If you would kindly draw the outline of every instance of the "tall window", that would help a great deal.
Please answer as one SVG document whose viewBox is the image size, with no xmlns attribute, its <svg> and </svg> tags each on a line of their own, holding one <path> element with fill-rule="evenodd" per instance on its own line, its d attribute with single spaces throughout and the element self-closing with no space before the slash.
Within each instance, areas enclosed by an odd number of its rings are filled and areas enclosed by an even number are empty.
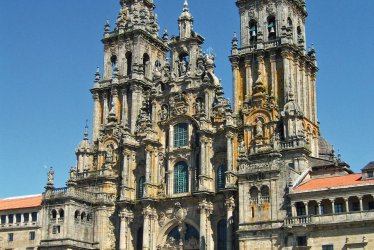
<svg viewBox="0 0 374 250">
<path fill-rule="evenodd" d="M 1 224 L 5 224 L 6 222 L 6 215 L 1 215 Z"/>
<path fill-rule="evenodd" d="M 255 20 L 251 20 L 249 24 L 249 32 L 251 45 L 253 45 L 257 40 L 257 22 Z"/>
<path fill-rule="evenodd" d="M 188 192 L 188 168 L 187 164 L 183 162 L 180 162 L 176 164 L 174 168 L 174 193 L 176 194 L 180 193 L 184 193 Z"/>
<path fill-rule="evenodd" d="M 29 222 L 29 213 L 24 213 L 23 216 L 24 218 L 24 222 Z"/>
<path fill-rule="evenodd" d="M 343 204 L 341 203 L 336 203 L 335 206 L 335 213 L 343 213 L 344 211 Z"/>
<path fill-rule="evenodd" d="M 9 233 L 8 236 L 8 240 L 9 242 L 14 241 L 14 233 Z"/>
<path fill-rule="evenodd" d="M 16 214 L 16 223 L 20 223 L 21 221 L 22 215 L 20 214 Z"/>
<path fill-rule="evenodd" d="M 138 198 L 142 198 L 144 195 L 144 189 L 145 177 L 143 176 L 139 178 L 138 185 L 138 189 L 137 196 Z"/>
<path fill-rule="evenodd" d="M 174 126 L 174 147 L 178 148 L 179 147 L 189 146 L 188 145 L 188 124 L 186 123 L 182 123 Z"/>
<path fill-rule="evenodd" d="M 217 189 L 220 190 L 225 188 L 226 180 L 226 175 L 227 167 L 224 165 L 222 165 L 218 167 L 217 172 Z"/>
<path fill-rule="evenodd" d="M 268 36 L 269 40 L 272 40 L 276 39 L 276 25 L 275 18 L 274 16 L 270 16 L 269 18 L 268 16 Z"/>
<path fill-rule="evenodd" d="M 9 224 L 13 224 L 14 220 L 14 215 L 13 214 L 9 214 L 8 217 L 8 222 Z"/>
<path fill-rule="evenodd" d="M 138 250 L 142 250 L 143 248 L 143 229 L 142 227 L 138 229 L 137 238 L 137 245 L 136 249 Z"/>
<path fill-rule="evenodd" d="M 32 221 L 35 222 L 37 221 L 37 216 L 38 218 L 37 212 L 32 212 L 31 217 L 32 217 Z"/>
<path fill-rule="evenodd" d="M 328 245 L 322 245 L 322 250 L 334 250 L 334 245 L 330 244 Z"/>
<path fill-rule="evenodd" d="M 218 250 L 226 250 L 227 244 L 226 234 L 227 230 L 227 223 L 226 219 L 223 219 L 218 222 L 217 230 L 218 234 Z"/>
<path fill-rule="evenodd" d="M 127 52 L 126 55 L 126 59 L 127 67 L 126 71 L 128 77 L 129 76 L 132 74 L 132 54 L 131 52 Z"/>
<path fill-rule="evenodd" d="M 31 231 L 30 233 L 29 231 L 29 240 L 35 240 L 35 231 Z"/>
</svg>

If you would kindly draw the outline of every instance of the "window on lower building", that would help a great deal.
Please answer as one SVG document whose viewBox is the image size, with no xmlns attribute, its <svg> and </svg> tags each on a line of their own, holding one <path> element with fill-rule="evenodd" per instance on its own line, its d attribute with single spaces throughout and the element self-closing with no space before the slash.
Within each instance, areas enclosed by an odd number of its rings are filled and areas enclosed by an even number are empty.
<svg viewBox="0 0 374 250">
<path fill-rule="evenodd" d="M 188 167 L 186 163 L 184 162 L 180 162 L 176 164 L 174 168 L 174 192 L 175 194 L 184 193 L 188 192 Z"/>
<path fill-rule="evenodd" d="M 34 250 L 34 247 L 27 247 L 26 250 Z"/>
<path fill-rule="evenodd" d="M 14 233 L 8 233 L 8 241 L 10 242 L 14 241 Z"/>
<path fill-rule="evenodd" d="M 225 188 L 226 180 L 226 175 L 227 167 L 224 165 L 220 166 L 219 166 L 217 170 L 217 190 L 221 190 Z"/>
<path fill-rule="evenodd" d="M 35 240 L 35 231 L 31 231 L 30 233 L 29 231 L 29 240 Z"/>
<path fill-rule="evenodd" d="M 8 217 L 8 222 L 9 224 L 13 224 L 14 222 L 14 215 L 13 214 L 9 214 Z"/>
<path fill-rule="evenodd" d="M 374 210 L 374 201 L 370 201 L 372 202 L 368 202 L 368 210 Z"/>
<path fill-rule="evenodd" d="M 20 214 L 16 214 L 16 223 L 20 223 L 21 221 L 21 219 L 22 215 Z"/>
<path fill-rule="evenodd" d="M 307 237 L 305 236 L 301 236 L 297 237 L 297 246 L 307 246 Z"/>
<path fill-rule="evenodd" d="M 374 176 L 374 171 L 368 171 L 367 174 L 368 178 L 373 178 Z"/>
<path fill-rule="evenodd" d="M 32 212 L 31 217 L 32 217 L 32 221 L 35 222 L 36 222 L 38 217 L 37 212 Z"/>
<path fill-rule="evenodd" d="M 334 246 L 331 244 L 327 245 L 322 245 L 322 250 L 334 250 Z"/>
<path fill-rule="evenodd" d="M 358 202 L 353 202 L 352 205 L 352 211 L 360 211 L 360 203 Z"/>
<path fill-rule="evenodd" d="M 335 206 L 335 213 L 343 213 L 344 212 L 343 205 L 342 203 L 336 203 Z"/>
<path fill-rule="evenodd" d="M 29 217 L 30 217 L 29 213 L 25 213 L 23 214 L 24 222 L 29 222 Z"/>
<path fill-rule="evenodd" d="M 323 215 L 325 214 L 325 209 L 324 205 L 321 205 L 320 207 L 321 211 L 320 209 L 321 215 Z"/>
<path fill-rule="evenodd" d="M 297 211 L 297 216 L 302 216 L 306 215 L 306 213 L 305 206 L 301 205 L 296 207 L 298 208 L 296 209 Z"/>
<path fill-rule="evenodd" d="M 176 148 L 181 147 L 188 146 L 188 124 L 186 123 L 182 123 L 180 124 L 176 124 L 178 125 L 174 126 L 174 147 Z"/>
<path fill-rule="evenodd" d="M 52 234 L 59 234 L 60 233 L 60 229 L 61 229 L 59 225 L 54 225 L 56 226 L 53 226 L 52 230 Z"/>
<path fill-rule="evenodd" d="M 5 224 L 6 222 L 6 215 L 1 215 L 1 224 Z"/>
</svg>

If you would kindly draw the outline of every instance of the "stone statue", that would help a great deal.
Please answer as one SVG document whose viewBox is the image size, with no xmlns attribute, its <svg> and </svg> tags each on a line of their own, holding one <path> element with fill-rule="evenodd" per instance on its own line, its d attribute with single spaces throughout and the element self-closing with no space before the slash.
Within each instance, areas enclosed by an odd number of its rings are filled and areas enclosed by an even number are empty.
<svg viewBox="0 0 374 250">
<path fill-rule="evenodd" d="M 168 110 L 167 106 L 163 105 L 165 106 L 162 106 L 161 115 L 161 120 L 164 121 L 168 119 Z"/>
<path fill-rule="evenodd" d="M 259 119 L 257 119 L 256 122 L 256 132 L 255 136 L 258 137 L 263 137 L 263 124 L 261 120 Z"/>
<path fill-rule="evenodd" d="M 50 169 L 48 173 L 48 183 L 49 185 L 53 185 L 54 183 L 54 172 L 53 167 L 50 167 Z"/>
<path fill-rule="evenodd" d="M 70 180 L 75 180 L 76 178 L 76 169 L 73 167 L 71 167 L 70 172 Z"/>
<path fill-rule="evenodd" d="M 181 60 L 179 63 L 179 76 L 184 76 L 187 72 L 187 62 L 185 60 Z"/>
<path fill-rule="evenodd" d="M 107 146 L 107 149 L 105 154 L 106 162 L 108 163 L 112 163 L 113 161 L 113 147 L 111 144 Z"/>
<path fill-rule="evenodd" d="M 245 143 L 243 139 L 240 141 L 239 148 L 239 152 L 241 153 L 245 153 L 246 149 L 245 147 Z"/>
<path fill-rule="evenodd" d="M 202 106 L 201 108 L 202 104 L 200 100 L 197 100 L 196 103 L 196 114 L 200 114 L 201 112 Z"/>
</svg>

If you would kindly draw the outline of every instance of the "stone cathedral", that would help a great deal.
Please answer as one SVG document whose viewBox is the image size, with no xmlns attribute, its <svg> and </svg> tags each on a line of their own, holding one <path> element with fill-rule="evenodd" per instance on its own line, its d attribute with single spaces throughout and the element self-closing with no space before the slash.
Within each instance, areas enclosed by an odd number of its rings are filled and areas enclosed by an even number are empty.
<svg viewBox="0 0 374 250">
<path fill-rule="evenodd" d="M 179 34 L 170 37 L 166 31 L 160 36 L 154 0 L 121 0 L 119 13 L 114 28 L 107 21 L 102 41 L 104 45 L 104 67 L 96 72 L 92 93 L 94 102 L 92 141 L 89 140 L 87 126 L 82 141 L 76 149 L 77 163 L 70 171 L 67 187 L 54 188 L 54 171 L 50 170 L 40 205 L 39 249 L 162 250 L 192 250 L 323 249 L 374 249 L 374 163 L 370 163 L 358 174 L 353 173 L 349 166 L 334 154 L 332 146 L 320 135 L 316 104 L 316 74 L 318 70 L 314 48 L 306 49 L 306 22 L 307 14 L 305 0 L 235 0 L 240 16 L 240 35 L 234 34 L 229 60 L 232 66 L 234 98 L 232 103 L 226 98 L 216 70 L 214 54 L 201 50 L 205 39 L 193 28 L 194 20 L 186 0 L 178 20 Z M 8 214 L 3 213 L 0 206 L 1 224 L 13 223 Z"/>
</svg>

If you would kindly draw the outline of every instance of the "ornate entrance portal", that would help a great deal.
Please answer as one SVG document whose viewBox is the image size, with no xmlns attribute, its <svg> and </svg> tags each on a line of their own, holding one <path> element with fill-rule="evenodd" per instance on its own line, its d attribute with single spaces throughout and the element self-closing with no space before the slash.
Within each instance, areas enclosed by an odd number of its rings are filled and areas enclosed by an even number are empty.
<svg viewBox="0 0 374 250">
<path fill-rule="evenodd" d="M 181 224 L 173 228 L 168 234 L 165 245 L 161 247 L 158 248 L 158 250 L 198 250 L 199 248 L 199 232 L 192 226 L 188 224 L 184 223 Z"/>
</svg>

